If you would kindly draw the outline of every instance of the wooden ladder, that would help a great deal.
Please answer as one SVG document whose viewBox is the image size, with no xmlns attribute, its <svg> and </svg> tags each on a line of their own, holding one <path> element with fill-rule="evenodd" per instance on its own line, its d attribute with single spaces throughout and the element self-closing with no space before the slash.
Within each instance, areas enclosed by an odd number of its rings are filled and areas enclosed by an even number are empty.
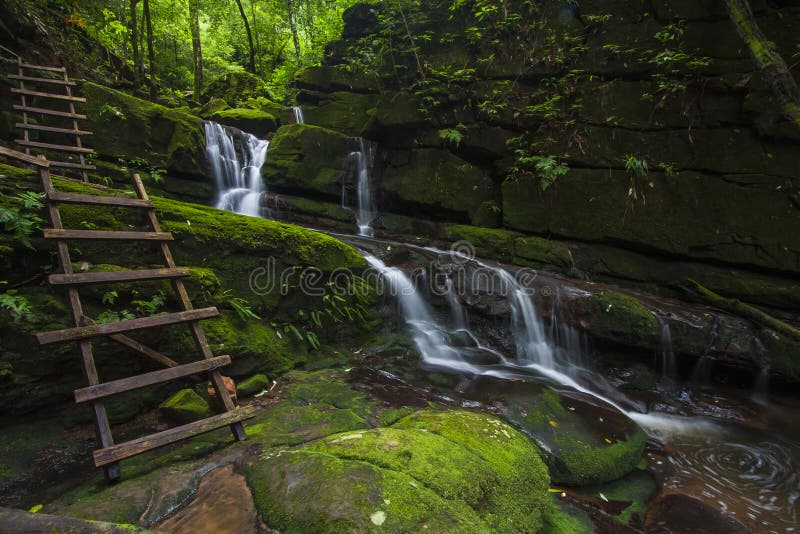
<svg viewBox="0 0 800 534">
<path fill-rule="evenodd" d="M 0 147 L 0 155 L 8 156 L 37 167 L 47 199 L 48 214 L 52 228 L 44 229 L 44 238 L 55 239 L 62 273 L 48 276 L 50 285 L 66 287 L 75 327 L 36 334 L 37 341 L 41 344 L 78 342 L 88 386 L 74 391 L 76 403 L 89 402 L 93 403 L 98 438 L 102 448 L 94 452 L 95 466 L 104 468 L 107 479 L 114 480 L 120 478 L 119 461 L 137 454 L 228 425 L 236 440 L 243 441 L 246 436 L 241 422 L 254 416 L 253 408 L 236 408 L 218 369 L 230 363 L 230 356 L 214 356 L 199 321 L 220 315 L 215 307 L 194 309 L 181 278 L 189 275 L 189 269 L 176 266 L 168 244 L 173 238 L 171 234 L 161 231 L 153 203 L 149 199 L 139 176 L 134 174 L 133 179 L 138 198 L 125 198 L 64 193 L 55 190 L 48 171 L 51 163 L 42 156 L 37 157 Z M 119 444 L 114 442 L 103 400 L 109 396 L 169 381 L 204 374 L 209 377 L 221 406 L 221 414 Z M 182 310 L 178 312 L 101 324 L 96 323 L 84 315 L 78 289 L 84 285 L 162 279 L 171 280 Z M 67 239 L 109 240 L 145 240 L 158 242 L 165 267 L 157 269 L 141 269 L 113 272 L 73 273 Z M 125 232 L 63 229 L 58 207 L 60 203 L 84 204 L 139 209 L 145 211 L 152 232 Z M 106 337 L 168 368 L 108 382 L 100 382 L 90 339 Z M 203 359 L 182 365 L 125 334 L 129 332 L 187 322 L 195 343 Z"/>
<path fill-rule="evenodd" d="M 20 95 L 21 101 L 19 105 L 14 104 L 13 108 L 21 113 L 22 122 L 15 125 L 22 131 L 22 138 L 15 141 L 23 147 L 26 154 L 30 154 L 32 148 L 54 152 L 66 153 L 71 157 L 77 156 L 78 161 L 66 161 L 50 160 L 51 167 L 60 167 L 79 171 L 84 182 L 88 182 L 88 171 L 97 169 L 94 165 L 86 164 L 86 156 L 95 152 L 90 148 L 83 147 L 81 136 L 92 135 L 92 132 L 80 130 L 78 120 L 87 116 L 76 113 L 75 104 L 87 100 L 72 95 L 72 88 L 76 84 L 70 80 L 64 67 L 51 67 L 28 64 L 18 57 L 17 74 L 7 76 L 18 82 L 18 88 L 12 88 L 11 92 Z M 70 138 L 69 145 L 30 140 L 30 131 L 36 131 L 45 134 L 56 134 Z M 29 99 L 35 98 L 54 103 L 59 102 L 66 103 L 68 108 L 60 110 L 53 109 L 48 105 L 40 104 L 35 107 L 30 104 Z M 57 126 L 44 124 L 46 120 L 55 121 L 69 119 L 70 126 L 65 128 L 63 123 Z M 37 114 L 42 119 L 34 124 L 29 122 L 30 114 Z M 60 88 L 64 90 L 63 94 L 52 92 Z M 31 85 L 37 89 L 30 89 Z"/>
</svg>

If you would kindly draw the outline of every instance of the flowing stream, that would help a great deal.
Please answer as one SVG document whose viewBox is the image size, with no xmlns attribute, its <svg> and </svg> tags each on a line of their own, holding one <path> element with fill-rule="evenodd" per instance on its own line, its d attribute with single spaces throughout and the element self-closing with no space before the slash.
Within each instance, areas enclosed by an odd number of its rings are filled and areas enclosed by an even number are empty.
<svg viewBox="0 0 800 534">
<path fill-rule="evenodd" d="M 705 401 L 697 388 L 707 382 L 709 361 L 700 360 L 694 373 L 694 389 L 679 383 L 669 323 L 660 319 L 660 343 L 655 356 L 662 378 L 656 390 L 664 401 L 650 406 L 617 390 L 587 362 L 587 342 L 565 318 L 558 286 L 550 297 L 549 319 L 545 321 L 540 311 L 543 304 L 520 271 L 516 272 L 469 257 L 456 262 L 480 271 L 488 290 L 506 303 L 509 317 L 503 337 L 514 342 L 507 350 L 495 348 L 496 343 L 472 324 L 455 275 L 449 275 L 437 291 L 423 270 L 411 276 L 399 267 L 390 266 L 346 235 L 340 237 L 361 248 L 370 266 L 381 276 L 383 294 L 396 298 L 398 313 L 419 351 L 423 368 L 468 377 L 492 377 L 510 381 L 542 381 L 582 393 L 621 412 L 640 424 L 653 438 L 670 444 L 671 453 L 662 461 L 650 462 L 652 470 L 663 471 L 664 487 L 684 488 L 697 485 L 690 493 L 759 530 L 771 532 L 797 532 L 797 503 L 800 498 L 800 450 L 796 441 L 765 431 L 749 432 L 724 417 L 737 409 L 720 409 L 718 396 Z M 261 207 L 264 188 L 259 169 L 266 159 L 268 143 L 243 132 L 239 137 L 214 122 L 205 123 L 208 155 L 219 192 L 217 207 L 252 216 L 270 216 Z M 361 241 L 380 246 L 383 242 L 373 239 L 372 224 L 377 215 L 371 171 L 376 150 L 374 144 L 359 138 L 359 149 L 348 155 L 342 183 L 342 205 L 354 212 Z M 770 408 L 766 389 L 769 373 L 765 368 L 756 380 L 754 396 L 768 412 Z M 452 261 L 454 252 L 403 244 L 407 248 L 433 257 L 438 263 Z M 707 408 L 701 417 L 686 409 L 696 403 Z M 448 311 L 442 314 L 432 303 L 439 296 Z M 295 122 L 303 123 L 302 110 L 294 108 Z"/>
<path fill-rule="evenodd" d="M 204 125 L 206 141 L 206 154 L 218 192 L 217 208 L 249 216 L 270 216 L 262 206 L 262 196 L 266 191 L 261 174 L 261 168 L 266 161 L 269 141 L 259 139 L 249 133 L 236 131 L 239 135 L 215 122 L 207 121 Z"/>
<path fill-rule="evenodd" d="M 297 124 L 303 124 L 305 123 L 302 108 L 299 106 L 293 106 L 292 110 L 294 121 Z"/>
</svg>

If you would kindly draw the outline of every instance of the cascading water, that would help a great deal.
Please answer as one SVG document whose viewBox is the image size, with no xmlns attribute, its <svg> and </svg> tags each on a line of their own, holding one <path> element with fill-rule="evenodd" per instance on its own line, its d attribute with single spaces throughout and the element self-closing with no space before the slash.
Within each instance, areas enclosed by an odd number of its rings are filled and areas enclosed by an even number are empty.
<svg viewBox="0 0 800 534">
<path fill-rule="evenodd" d="M 243 131 L 237 136 L 231 131 L 217 123 L 209 121 L 204 123 L 206 142 L 206 153 L 213 177 L 216 182 L 218 194 L 217 208 L 245 215 L 261 217 L 265 214 L 261 207 L 261 199 L 265 190 L 261 173 L 261 168 L 266 161 L 269 141 L 261 140 Z"/>
<path fill-rule="evenodd" d="M 456 329 L 461 330 L 468 330 L 468 319 L 466 309 L 460 301 L 457 294 L 453 281 L 449 278 L 446 281 L 446 295 L 450 309 L 453 322 Z"/>
<path fill-rule="evenodd" d="M 294 121 L 297 124 L 304 124 L 304 117 L 302 109 L 300 106 L 293 106 L 292 110 Z"/>
<path fill-rule="evenodd" d="M 374 161 L 376 150 L 376 144 L 362 138 L 358 138 L 359 150 L 351 152 L 347 158 L 346 175 L 343 180 L 342 199 L 342 206 L 354 211 L 359 235 L 373 237 L 372 223 L 378 214 L 371 183 L 371 171 Z M 348 201 L 348 178 L 350 178 L 350 183 L 355 182 L 355 202 Z"/>
<path fill-rule="evenodd" d="M 673 349 L 672 342 L 671 332 L 668 320 L 658 317 L 660 334 L 659 345 L 657 353 L 658 361 L 658 365 L 661 371 L 663 377 L 668 383 L 675 384 L 678 378 L 676 361 Z"/>
</svg>

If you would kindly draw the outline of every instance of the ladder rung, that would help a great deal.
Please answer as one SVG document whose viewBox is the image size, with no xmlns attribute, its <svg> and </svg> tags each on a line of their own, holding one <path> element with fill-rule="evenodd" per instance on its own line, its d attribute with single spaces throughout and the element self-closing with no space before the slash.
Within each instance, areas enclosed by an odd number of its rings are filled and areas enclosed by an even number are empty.
<svg viewBox="0 0 800 534">
<path fill-rule="evenodd" d="M 96 170 L 96 166 L 92 165 L 84 164 L 69 162 L 51 161 L 51 166 L 56 167 L 71 168 L 87 170 Z"/>
<path fill-rule="evenodd" d="M 101 467 L 144 452 L 204 433 L 254 417 L 256 408 L 252 406 L 236 408 L 237 409 L 194 422 L 106 448 L 94 451 L 95 466 Z"/>
<path fill-rule="evenodd" d="M 19 152 L 15 150 L 0 146 L 0 155 L 23 161 L 29 164 L 35 165 L 43 168 L 47 168 L 52 165 L 53 162 L 39 157 Z"/>
<path fill-rule="evenodd" d="M 216 317 L 220 314 L 216 307 L 206 308 L 165 314 L 109 323 L 96 324 L 36 334 L 37 341 L 42 345 L 88 339 L 149 328 L 193 321 Z"/>
<path fill-rule="evenodd" d="M 137 198 L 119 197 L 104 196 L 98 195 L 90 195 L 59 192 L 50 193 L 49 200 L 55 202 L 78 204 L 101 205 L 106 205 L 130 207 L 141 208 L 153 208 L 154 204 L 149 200 L 142 200 Z"/>
<path fill-rule="evenodd" d="M 64 72 L 67 70 L 63 67 L 54 67 L 42 66 L 30 64 L 23 63 L 18 65 L 19 67 L 23 68 L 34 69 L 53 72 Z"/>
<path fill-rule="evenodd" d="M 59 151 L 82 153 L 86 154 L 93 153 L 94 149 L 81 147 L 65 145 L 59 145 L 55 144 L 31 141 L 27 141 L 23 139 L 16 139 L 15 142 L 20 145 Z"/>
<path fill-rule="evenodd" d="M 44 92 L 25 89 L 11 88 L 11 92 L 16 94 L 39 97 L 61 100 L 64 100 L 72 102 L 86 102 L 86 98 L 67 95 L 48 93 Z"/>
<path fill-rule="evenodd" d="M 161 268 L 159 269 L 148 269 L 105 272 L 79 273 L 73 274 L 52 274 L 48 278 L 50 285 L 83 285 L 113 283 L 177 278 L 189 276 L 190 273 L 188 268 Z"/>
<path fill-rule="evenodd" d="M 33 113 L 39 113 L 70 118 L 79 119 L 87 119 L 86 115 L 68 112 L 57 111 L 14 104 L 12 108 L 16 110 Z"/>
<path fill-rule="evenodd" d="M 49 83 L 63 85 L 76 86 L 75 82 L 67 81 L 60 79 L 45 78 L 30 76 L 21 75 L 17 75 L 11 74 L 8 78 L 17 80 L 34 82 L 39 83 Z"/>
<path fill-rule="evenodd" d="M 230 364 L 230 356 L 223 355 L 182 365 L 96 385 L 79 389 L 74 392 L 76 403 L 81 403 L 95 400 L 121 393 L 189 376 L 214 370 Z"/>
<path fill-rule="evenodd" d="M 126 231 L 110 231 L 88 230 L 58 229 L 44 229 L 44 238 L 49 239 L 88 239 L 111 240 L 135 240 L 158 241 L 172 241 L 173 237 L 171 233 L 167 232 L 148 232 Z"/>
<path fill-rule="evenodd" d="M 77 130 L 76 129 L 62 128 L 34 124 L 20 123 L 16 123 L 16 128 L 22 129 L 44 131 L 72 135 L 76 135 L 80 136 L 85 135 L 93 135 L 93 132 Z"/>
</svg>

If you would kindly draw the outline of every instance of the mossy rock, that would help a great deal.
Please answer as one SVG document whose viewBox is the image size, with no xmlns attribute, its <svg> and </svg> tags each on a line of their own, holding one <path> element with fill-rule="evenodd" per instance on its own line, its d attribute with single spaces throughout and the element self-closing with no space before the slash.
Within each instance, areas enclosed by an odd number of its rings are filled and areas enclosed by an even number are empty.
<svg viewBox="0 0 800 534">
<path fill-rule="evenodd" d="M 265 374 L 256 374 L 238 383 L 236 388 L 237 396 L 242 397 L 250 396 L 260 392 L 269 387 L 270 380 Z"/>
<path fill-rule="evenodd" d="M 281 105 L 263 96 L 248 99 L 240 106 L 243 108 L 258 110 L 268 113 L 275 117 L 281 117 L 283 113 L 288 108 L 285 108 Z"/>
<path fill-rule="evenodd" d="M 159 410 L 167 417 L 179 423 L 187 423 L 208 417 L 212 415 L 212 411 L 209 403 L 192 389 L 183 389 L 172 395 L 159 406 Z"/>
<path fill-rule="evenodd" d="M 391 427 L 338 434 L 298 450 L 281 451 L 267 456 L 264 462 L 249 466 L 247 475 L 260 513 L 274 526 L 286 532 L 328 531 L 403 532 L 415 531 L 534 532 L 541 528 L 542 511 L 547 499 L 548 476 L 536 449 L 524 436 L 493 417 L 469 412 L 451 411 L 436 412 L 428 411 L 410 415 Z"/>
<path fill-rule="evenodd" d="M 518 233 L 506 230 L 483 228 L 474 226 L 445 224 L 444 233 L 447 239 L 454 241 L 467 241 L 474 250 L 478 256 L 505 261 L 510 261 L 514 254 L 514 245 L 516 238 L 521 237 Z"/>
<path fill-rule="evenodd" d="M 149 102 L 110 88 L 89 82 L 85 82 L 80 85 L 82 95 L 88 100 L 83 106 L 87 117 L 87 129 L 93 131 L 92 146 L 101 157 L 112 159 L 120 158 L 126 161 L 144 160 L 147 166 L 166 169 L 176 174 L 204 177 L 203 168 L 205 161 L 205 139 L 201 119 L 188 113 Z"/>
<path fill-rule="evenodd" d="M 536 268 L 545 268 L 549 270 L 554 270 L 565 273 L 569 273 L 573 267 L 572 256 L 568 247 L 555 241 L 533 236 L 516 239 L 514 243 L 514 264 L 523 265 Z"/>
<path fill-rule="evenodd" d="M 553 390 L 546 389 L 536 403 L 524 408 L 524 414 L 519 421 L 528 433 L 540 441 L 547 452 L 545 457 L 553 483 L 577 486 L 603 483 L 618 479 L 634 469 L 641 459 L 646 440 L 646 434 L 638 425 L 622 414 L 610 409 L 599 408 L 571 399 L 560 398 Z"/>
<path fill-rule="evenodd" d="M 463 160 L 446 150 L 431 149 L 412 150 L 408 165 L 388 166 L 384 170 L 381 187 L 384 205 L 388 206 L 389 210 L 398 213 L 414 213 L 435 219 L 465 222 L 470 220 L 484 202 L 496 200 L 498 196 L 493 183 L 489 176 L 478 167 Z"/>
<path fill-rule="evenodd" d="M 280 127 L 270 145 L 268 160 L 263 168 L 262 173 L 270 187 L 283 192 L 303 192 L 326 196 L 332 199 L 340 199 L 342 194 L 341 176 L 344 162 L 350 152 L 356 149 L 355 141 L 340 133 L 327 129 L 306 124 L 292 124 Z"/>
<path fill-rule="evenodd" d="M 298 88 L 330 93 L 336 91 L 344 91 L 365 93 L 378 91 L 379 87 L 377 80 L 361 73 L 348 72 L 339 67 L 323 65 L 303 69 L 296 74 L 295 81 Z"/>
<path fill-rule="evenodd" d="M 800 249 L 800 220 L 793 195 L 796 190 L 786 179 L 754 174 L 766 170 L 730 171 L 738 173 L 724 176 L 686 171 L 671 176 L 651 170 L 646 180 L 639 180 L 639 186 L 646 196 L 646 202 L 634 202 L 628 195 L 630 176 L 623 170 L 573 168 L 553 186 L 543 193 L 532 183 L 525 180 L 507 181 L 502 185 L 504 225 L 519 231 L 595 243 L 613 243 L 623 248 L 655 251 L 661 254 L 697 261 L 721 262 L 741 268 L 753 267 L 787 273 L 799 273 L 797 256 Z M 772 157 L 788 162 L 792 157 L 775 152 Z M 618 166 L 619 159 L 599 166 Z M 741 147 L 729 153 L 746 152 L 749 148 Z M 673 159 L 661 159 L 655 161 L 681 161 Z"/>
<path fill-rule="evenodd" d="M 230 126 L 251 134 L 259 138 L 264 138 L 270 133 L 275 132 L 278 128 L 278 121 L 275 116 L 267 112 L 255 109 L 239 108 L 234 108 L 217 111 L 210 115 L 209 119 L 226 126 Z"/>
<path fill-rule="evenodd" d="M 312 105 L 303 103 L 303 112 L 306 124 L 316 125 L 343 133 L 348 136 L 361 137 L 364 133 L 367 124 L 374 112 L 374 108 L 378 99 L 377 95 L 363 94 L 344 92 L 335 92 L 325 96 L 324 100 L 316 102 Z"/>
<path fill-rule="evenodd" d="M 208 119 L 215 113 L 230 109 L 232 108 L 224 99 L 218 98 L 213 98 L 200 107 L 193 110 L 194 114 L 204 119 Z"/>
<path fill-rule="evenodd" d="M 410 148 L 416 145 L 415 140 L 420 138 L 424 132 L 437 130 L 426 114 L 420 111 L 422 104 L 418 98 L 406 92 L 390 92 L 385 94 L 374 104 L 375 109 L 365 131 L 365 136 L 380 142 L 383 146 L 396 147 L 406 147 Z"/>
<path fill-rule="evenodd" d="M 156 534 L 156 532 L 128 524 L 118 524 L 85 520 L 40 513 L 33 513 L 7 508 L 0 508 L 0 525 L 9 532 L 38 532 L 54 534 L 62 533 L 77 534 Z"/>
<path fill-rule="evenodd" d="M 537 531 L 541 525 L 541 514 L 546 502 L 549 479 L 538 449 L 522 434 L 496 418 L 475 412 L 444 410 L 425 410 L 409 415 L 393 425 L 394 429 L 420 429 L 443 437 L 483 458 L 499 478 L 501 485 L 487 498 L 496 515 L 493 521 L 487 518 L 494 528 L 512 531 Z"/>
<path fill-rule="evenodd" d="M 266 84 L 261 78 L 252 74 L 245 72 L 229 72 L 207 83 L 201 92 L 200 97 L 201 102 L 205 103 L 213 99 L 222 99 L 234 107 L 238 107 L 250 99 L 261 97 L 269 98 L 269 95 Z"/>
<path fill-rule="evenodd" d="M 593 294 L 585 301 L 584 306 L 586 329 L 591 336 L 604 341 L 642 348 L 651 348 L 657 345 L 660 333 L 660 327 L 657 317 L 634 297 L 609 290 L 605 290 Z"/>
<path fill-rule="evenodd" d="M 471 223 L 475 226 L 490 228 L 498 228 L 502 226 L 502 210 L 496 201 L 484 201 L 479 207 L 473 216 Z"/>
</svg>

